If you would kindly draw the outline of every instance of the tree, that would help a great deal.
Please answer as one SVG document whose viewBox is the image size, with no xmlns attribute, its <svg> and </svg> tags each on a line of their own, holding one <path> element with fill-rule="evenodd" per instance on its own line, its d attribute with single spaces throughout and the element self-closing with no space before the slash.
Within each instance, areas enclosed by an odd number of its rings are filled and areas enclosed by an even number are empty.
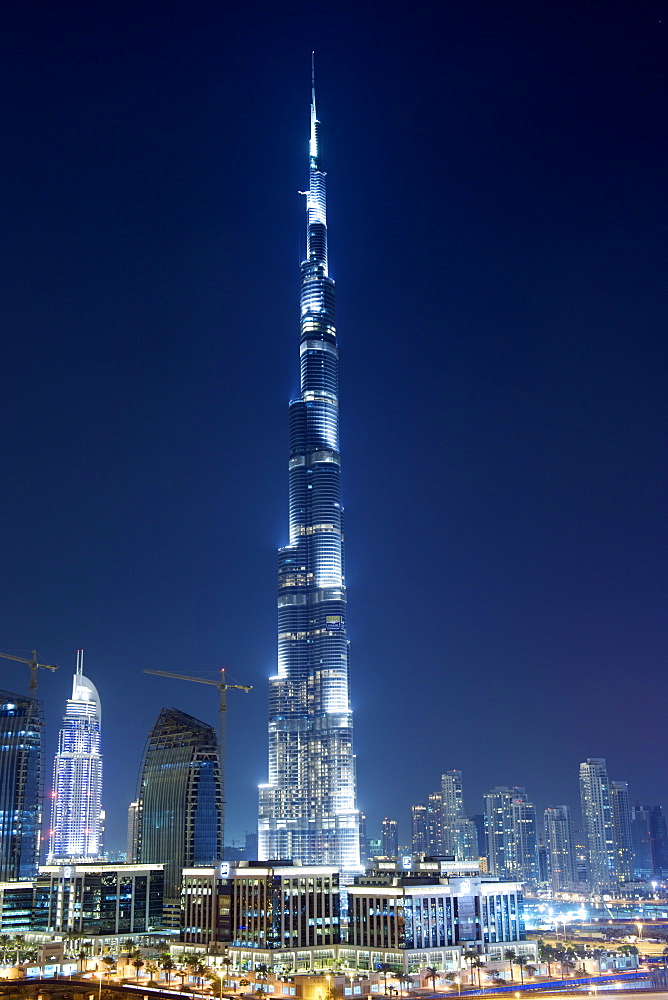
<svg viewBox="0 0 668 1000">
<path fill-rule="evenodd" d="M 425 971 L 427 979 L 431 980 L 434 994 L 436 992 L 436 981 L 438 974 L 438 970 L 433 967 L 426 967 L 424 971 Z"/>
<path fill-rule="evenodd" d="M 137 981 L 138 981 L 139 977 L 139 973 L 140 969 L 144 966 L 144 963 L 140 956 L 136 955 L 132 960 L 131 964 L 135 968 Z"/>
<path fill-rule="evenodd" d="M 168 954 L 160 957 L 160 964 L 162 968 L 166 975 L 166 980 L 169 985 L 170 982 L 172 969 L 173 971 L 175 967 L 175 964 L 171 958 L 172 957 Z"/>
<path fill-rule="evenodd" d="M 504 960 L 509 963 L 510 977 L 512 982 L 514 980 L 513 967 L 513 963 L 516 957 L 516 952 L 512 949 L 506 949 L 504 952 Z"/>
<path fill-rule="evenodd" d="M 478 988 L 482 988 L 481 979 L 481 970 L 486 967 L 477 954 L 470 958 L 470 965 L 471 971 L 476 968 Z"/>
<path fill-rule="evenodd" d="M 527 963 L 527 958 L 521 955 L 517 955 L 513 960 L 514 964 L 518 966 L 520 970 L 521 980 L 521 985 L 525 984 L 524 983 L 524 975 L 523 973 L 524 967 Z"/>
<path fill-rule="evenodd" d="M 383 974 L 384 978 L 384 994 L 387 995 L 387 974 L 393 970 L 393 966 L 387 963 L 379 963 L 376 968 Z"/>
<path fill-rule="evenodd" d="M 10 936 L 7 934 L 0 934 L 0 952 L 2 956 L 2 960 L 3 964 L 5 963 L 7 954 L 11 940 Z"/>
<path fill-rule="evenodd" d="M 397 973 L 397 978 L 400 984 L 400 988 L 403 992 L 406 985 L 412 981 L 412 977 L 408 973 L 404 972 Z"/>
<path fill-rule="evenodd" d="M 552 975 L 551 970 L 551 965 L 554 958 L 554 950 L 552 946 L 546 943 L 543 939 L 539 939 L 537 943 L 538 945 L 538 956 L 540 961 L 547 964 L 548 976 L 550 979 Z"/>
<path fill-rule="evenodd" d="M 111 956 L 102 956 L 101 962 L 105 967 L 104 972 L 107 976 L 108 979 L 116 964 L 115 959 Z"/>
</svg>

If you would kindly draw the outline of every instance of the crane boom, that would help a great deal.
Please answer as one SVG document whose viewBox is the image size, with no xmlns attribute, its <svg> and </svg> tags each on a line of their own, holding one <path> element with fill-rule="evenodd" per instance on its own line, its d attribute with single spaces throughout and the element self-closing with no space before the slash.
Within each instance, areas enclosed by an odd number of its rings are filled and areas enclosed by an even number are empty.
<svg viewBox="0 0 668 1000">
<path fill-rule="evenodd" d="M 218 681 L 170 672 L 145 668 L 143 672 L 148 674 L 175 679 L 205 684 L 217 687 L 220 693 L 219 710 L 219 723 L 220 727 L 219 740 L 219 766 L 221 786 L 221 814 L 220 823 L 221 851 L 224 851 L 225 843 L 224 844 L 225 792 L 226 738 L 226 718 L 227 708 L 226 691 L 231 690 L 239 690 L 247 693 L 252 690 L 252 686 L 233 684 L 227 684 L 225 677 L 225 668 L 221 670 L 222 680 Z"/>
<path fill-rule="evenodd" d="M 41 668 L 54 671 L 59 668 L 55 665 L 44 664 L 37 661 L 38 656 L 37 651 L 33 650 L 33 658 L 29 659 L 12 654 L 0 652 L 0 657 L 13 660 L 24 663 L 29 665 L 31 669 L 29 686 L 31 691 L 35 690 L 37 686 L 37 669 Z"/>
</svg>

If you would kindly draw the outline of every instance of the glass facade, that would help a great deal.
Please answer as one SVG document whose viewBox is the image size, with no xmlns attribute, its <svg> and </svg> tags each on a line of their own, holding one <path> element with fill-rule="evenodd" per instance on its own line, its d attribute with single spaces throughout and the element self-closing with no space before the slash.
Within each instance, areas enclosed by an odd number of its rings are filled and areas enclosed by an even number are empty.
<svg viewBox="0 0 668 1000">
<path fill-rule="evenodd" d="M 222 856 L 221 831 L 221 813 L 222 799 L 217 736 L 212 727 L 179 710 L 164 708 L 147 739 L 139 780 L 136 828 L 138 861 L 144 863 L 165 863 L 165 900 L 180 899 L 182 868 L 216 863 Z"/>
<path fill-rule="evenodd" d="M 307 259 L 301 264 L 300 337 L 300 395 L 289 404 L 289 544 L 278 551 L 278 671 L 269 681 L 269 753 L 268 782 L 260 788 L 259 821 L 259 859 L 298 858 L 304 863 L 336 865 L 343 873 L 359 871 L 359 843 L 349 689 L 343 547 L 343 514 L 341 505 L 338 403 L 338 351 L 336 339 L 334 282 L 328 275 L 325 175 L 320 166 L 320 130 L 312 90 L 309 156 L 309 189 L 306 193 L 307 225 Z"/>
<path fill-rule="evenodd" d="M 162 925 L 164 876 L 161 866 L 115 866 L 100 864 L 95 866 L 43 866 L 34 884 L 32 929 L 43 933 L 72 931 L 84 935 L 110 935 L 147 933 Z"/>
<path fill-rule="evenodd" d="M 35 699 L 0 690 L 0 881 L 27 879 L 35 874 L 39 858 L 41 819 L 42 703 Z"/>
<path fill-rule="evenodd" d="M 74 676 L 72 697 L 68 700 L 54 765 L 52 814 L 49 859 L 96 858 L 100 852 L 101 827 L 102 761 L 100 750 L 101 728 L 101 708 L 99 696 L 94 684 L 83 675 L 83 650 L 77 652 L 77 670 Z"/>
</svg>

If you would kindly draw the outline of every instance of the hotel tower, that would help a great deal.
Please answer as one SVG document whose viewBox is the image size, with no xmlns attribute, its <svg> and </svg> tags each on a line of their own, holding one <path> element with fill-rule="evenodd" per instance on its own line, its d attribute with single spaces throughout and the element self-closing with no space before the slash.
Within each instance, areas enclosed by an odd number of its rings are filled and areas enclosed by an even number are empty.
<svg viewBox="0 0 668 1000">
<path fill-rule="evenodd" d="M 289 543 L 278 551 L 278 671 L 269 681 L 269 752 L 268 783 L 260 787 L 259 814 L 259 859 L 297 859 L 306 864 L 336 864 L 344 878 L 360 871 L 358 822 L 349 689 L 343 547 L 343 514 L 341 505 L 338 403 L 338 352 L 335 327 L 335 287 L 328 273 L 325 173 L 321 168 L 320 125 L 316 115 L 315 90 L 312 86 L 309 156 L 309 190 L 305 192 L 307 216 L 306 259 L 301 265 L 300 330 L 300 394 L 289 405 Z"/>
<path fill-rule="evenodd" d="M 101 850 L 101 816 L 102 760 L 100 749 L 101 721 L 101 708 L 99 696 L 95 686 L 83 673 L 83 650 L 78 650 L 72 696 L 67 702 L 65 715 L 59 737 L 58 750 L 54 762 L 53 796 L 49 856 L 49 860 L 97 858 Z"/>
</svg>

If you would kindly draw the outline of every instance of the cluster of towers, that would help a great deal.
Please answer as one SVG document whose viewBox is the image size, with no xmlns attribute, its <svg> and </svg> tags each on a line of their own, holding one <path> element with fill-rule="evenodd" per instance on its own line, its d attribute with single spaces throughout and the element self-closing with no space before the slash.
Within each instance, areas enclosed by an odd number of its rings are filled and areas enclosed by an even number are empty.
<svg viewBox="0 0 668 1000">
<path fill-rule="evenodd" d="M 442 775 L 440 790 L 431 794 L 426 802 L 412 807 L 412 852 L 433 855 L 448 854 L 460 861 L 483 857 L 490 874 L 519 880 L 533 886 L 548 885 L 555 891 L 572 891 L 585 885 L 593 892 L 605 892 L 632 879 L 668 878 L 668 838 L 665 819 L 660 806 L 630 805 L 627 782 L 609 780 L 605 758 L 589 758 L 579 766 L 582 830 L 575 830 L 569 805 L 547 807 L 539 824 L 534 804 L 523 787 L 497 786 L 483 796 L 484 811 L 467 819 L 464 812 L 461 771 L 449 771 Z M 398 850 L 397 823 L 386 818 L 383 822 L 383 853 L 395 857 Z"/>
</svg>

